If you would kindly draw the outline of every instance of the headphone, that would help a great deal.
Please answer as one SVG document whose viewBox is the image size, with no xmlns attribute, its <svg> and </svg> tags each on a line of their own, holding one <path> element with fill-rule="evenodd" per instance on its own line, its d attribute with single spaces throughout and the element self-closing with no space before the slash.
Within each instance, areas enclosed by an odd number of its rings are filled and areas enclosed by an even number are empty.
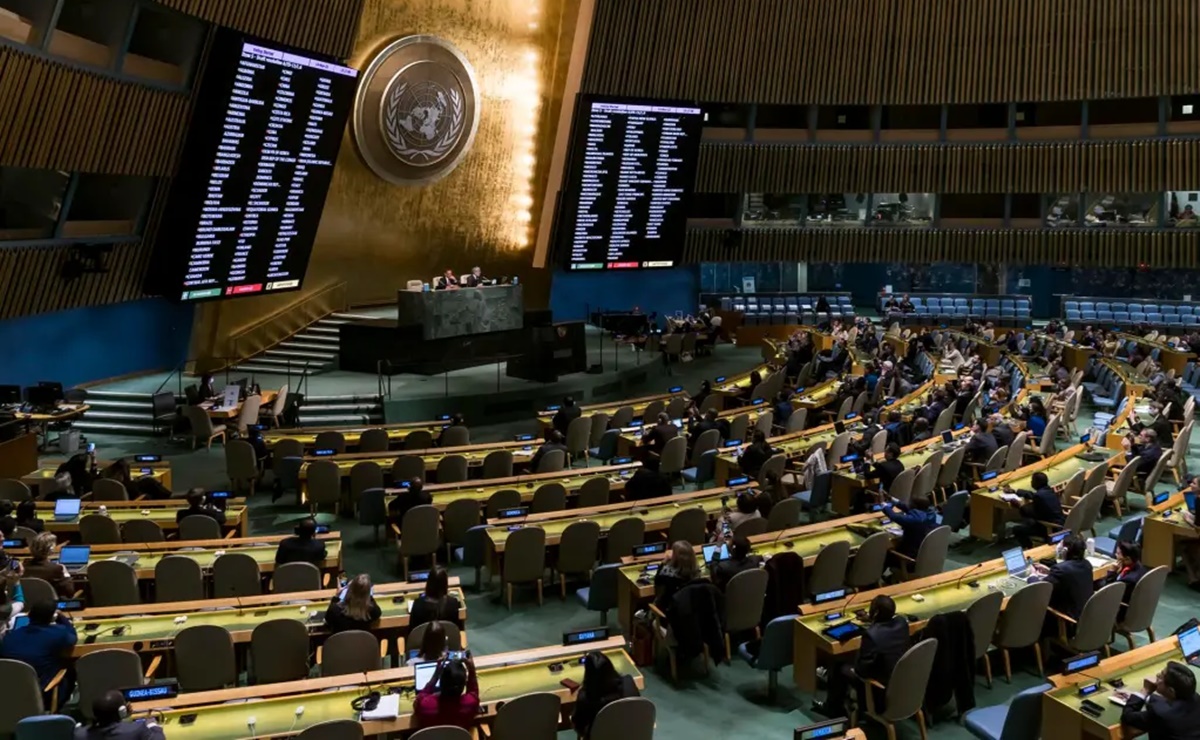
<svg viewBox="0 0 1200 740">
<path fill-rule="evenodd" d="M 372 691 L 367 694 L 353 699 L 351 703 L 352 710 L 360 712 L 367 711 L 372 711 L 376 709 L 381 699 L 381 695 L 379 691 Z"/>
</svg>

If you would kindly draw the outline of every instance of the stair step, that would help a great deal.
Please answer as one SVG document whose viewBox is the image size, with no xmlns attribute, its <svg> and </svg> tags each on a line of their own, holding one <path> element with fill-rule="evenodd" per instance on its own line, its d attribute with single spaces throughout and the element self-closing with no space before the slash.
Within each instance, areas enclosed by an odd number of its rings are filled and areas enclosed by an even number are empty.
<svg viewBox="0 0 1200 740">
<path fill-rule="evenodd" d="M 90 414 L 96 410 L 131 410 L 140 411 L 148 414 L 152 409 L 152 402 L 150 397 L 148 396 L 139 400 L 114 400 L 103 398 L 97 398 L 89 394 L 87 401 L 91 408 Z"/>
<path fill-rule="evenodd" d="M 351 321 L 364 320 L 374 320 L 380 318 L 379 316 L 353 313 L 349 312 L 334 312 L 327 320 L 331 320 L 340 321 L 344 323 Z"/>
<path fill-rule="evenodd" d="M 306 398 L 304 406 L 305 411 L 312 414 L 321 413 L 333 413 L 356 412 L 368 413 L 381 410 L 380 405 L 375 403 L 353 404 L 354 403 L 342 404 L 310 404 Z"/>
<path fill-rule="evenodd" d="M 301 426 L 321 426 L 383 423 L 383 415 L 353 415 L 331 416 L 310 416 L 301 412 L 299 419 Z"/>
<path fill-rule="evenodd" d="M 101 420 L 125 422 L 144 422 L 149 425 L 152 418 L 148 410 L 142 413 L 130 412 L 100 410 L 93 408 L 86 412 L 85 417 L 90 420 Z"/>
<path fill-rule="evenodd" d="M 272 368 L 273 372 L 285 374 L 290 370 L 293 374 L 301 371 L 305 365 L 305 359 L 309 360 L 309 369 L 314 369 L 327 363 L 323 360 L 318 360 L 314 358 L 275 357 L 265 354 L 261 354 L 250 358 L 247 362 Z M 244 369 L 246 365 L 237 366 Z"/>
<path fill-rule="evenodd" d="M 115 401 L 119 400 L 123 401 L 142 400 L 148 403 L 151 401 L 152 394 L 145 392 L 118 391 L 108 390 L 88 389 L 88 397 L 89 403 L 93 403 L 97 399 L 110 399 Z"/>
<path fill-rule="evenodd" d="M 326 403 L 363 402 L 368 402 L 376 404 L 380 403 L 381 399 L 378 395 L 312 395 L 306 397 L 306 405 Z"/>
<path fill-rule="evenodd" d="M 243 364 L 236 365 L 233 369 L 243 372 L 247 372 L 267 374 L 286 374 L 277 366 L 270 366 L 260 363 L 261 358 L 254 358 L 253 360 Z M 307 370 L 293 367 L 291 375 L 313 375 L 325 369 L 311 366 Z"/>
<path fill-rule="evenodd" d="M 324 326 L 318 323 L 311 325 L 302 331 L 306 333 L 311 332 L 336 337 L 339 335 L 341 322 L 333 325 Z"/>
<path fill-rule="evenodd" d="M 293 348 L 289 347 L 283 349 L 273 348 L 262 353 L 264 357 L 272 357 L 295 358 L 303 360 L 311 360 L 323 363 L 333 360 L 337 354 L 324 351 L 317 351 L 301 348 Z"/>
<path fill-rule="evenodd" d="M 148 424 L 144 426 L 124 423 L 106 422 L 92 422 L 80 421 L 73 424 L 73 428 L 86 433 L 125 434 L 144 436 L 163 436 L 169 431 L 165 428 L 156 431 Z"/>
<path fill-rule="evenodd" d="M 306 332 L 300 332 L 281 344 L 288 344 L 293 342 L 302 344 L 307 343 L 316 347 L 337 349 L 340 344 L 340 339 L 337 334 L 333 334 Z"/>
</svg>

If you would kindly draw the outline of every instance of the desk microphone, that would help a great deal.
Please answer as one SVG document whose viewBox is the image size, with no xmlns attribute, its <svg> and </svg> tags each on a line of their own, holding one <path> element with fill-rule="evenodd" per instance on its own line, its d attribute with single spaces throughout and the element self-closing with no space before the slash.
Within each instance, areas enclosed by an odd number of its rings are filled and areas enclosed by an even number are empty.
<svg viewBox="0 0 1200 740">
<path fill-rule="evenodd" d="M 970 568 L 956 581 L 955 588 L 959 588 L 964 579 L 972 573 L 985 565 L 987 561 L 982 562 L 978 563 Z"/>
<path fill-rule="evenodd" d="M 846 614 L 853 614 L 850 608 L 851 605 L 858 596 L 868 591 L 862 589 L 862 591 L 858 591 L 852 594 L 843 606 L 841 611 Z"/>
</svg>

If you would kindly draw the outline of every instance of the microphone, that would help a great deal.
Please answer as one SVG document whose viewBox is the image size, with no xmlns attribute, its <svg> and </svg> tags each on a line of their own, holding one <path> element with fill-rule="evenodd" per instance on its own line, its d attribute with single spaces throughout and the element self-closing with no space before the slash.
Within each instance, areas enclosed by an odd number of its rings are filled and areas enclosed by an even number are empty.
<svg viewBox="0 0 1200 740">
<path fill-rule="evenodd" d="M 864 593 L 868 593 L 864 590 L 865 591 L 857 591 L 851 595 L 847 601 L 842 608 L 842 612 L 846 614 L 852 614 L 850 607 L 858 596 Z"/>
<path fill-rule="evenodd" d="M 970 568 L 956 581 L 955 588 L 959 588 L 961 584 L 969 575 L 983 566 L 988 562 L 984 561 L 979 563 L 978 563 Z"/>
</svg>

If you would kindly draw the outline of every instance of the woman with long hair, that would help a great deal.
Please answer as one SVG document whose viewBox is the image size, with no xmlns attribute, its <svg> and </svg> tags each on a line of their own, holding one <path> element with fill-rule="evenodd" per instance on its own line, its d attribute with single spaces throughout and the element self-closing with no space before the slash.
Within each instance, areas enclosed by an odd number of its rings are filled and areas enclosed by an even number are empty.
<svg viewBox="0 0 1200 740">
<path fill-rule="evenodd" d="M 428 684 L 418 688 L 413 707 L 418 726 L 424 727 L 450 725 L 470 730 L 477 723 L 480 703 L 478 684 L 473 660 L 469 656 L 464 660 L 441 660 Z"/>
<path fill-rule="evenodd" d="M 449 593 L 448 572 L 440 566 L 434 566 L 427 579 L 424 593 L 417 598 L 410 613 L 410 630 L 423 624 L 435 621 L 445 621 L 454 623 L 461 629 L 463 625 L 459 617 L 461 605 L 457 597 Z"/>
<path fill-rule="evenodd" d="M 639 696 L 640 694 L 631 676 L 620 674 L 607 656 L 599 651 L 592 651 L 583 656 L 584 677 L 576 699 L 575 709 L 572 718 L 573 725 L 580 738 L 588 738 L 594 718 L 604 706 L 619 699 Z"/>
<path fill-rule="evenodd" d="M 700 570 L 692 543 L 681 540 L 673 543 L 670 550 L 655 576 L 654 583 L 656 592 L 655 605 L 665 612 L 674 595 L 682 586 L 700 577 Z"/>
<path fill-rule="evenodd" d="M 334 596 L 326 612 L 325 621 L 327 626 L 334 633 L 351 630 L 359 630 L 370 631 L 372 625 L 380 619 L 382 613 L 372 594 L 372 584 L 368 575 L 360 574 L 350 581 L 347 586 Z"/>
</svg>

